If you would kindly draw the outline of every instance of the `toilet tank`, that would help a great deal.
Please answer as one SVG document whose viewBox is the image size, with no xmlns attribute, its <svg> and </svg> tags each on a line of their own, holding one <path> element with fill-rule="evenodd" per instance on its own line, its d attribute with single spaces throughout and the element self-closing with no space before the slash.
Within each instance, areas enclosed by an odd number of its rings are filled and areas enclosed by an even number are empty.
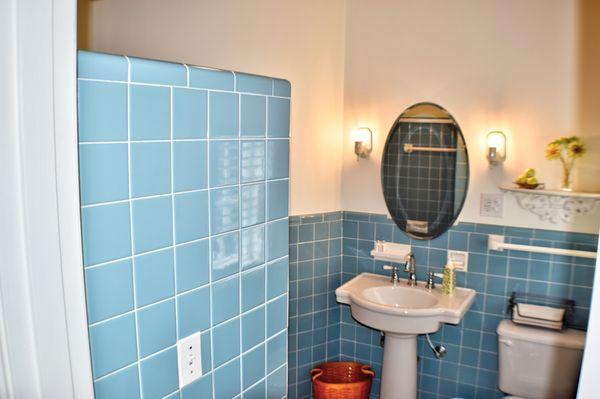
<svg viewBox="0 0 600 399">
<path fill-rule="evenodd" d="M 585 338 L 585 332 L 571 329 L 556 331 L 518 325 L 508 320 L 504 320 L 499 325 L 497 330 L 499 343 L 499 388 L 505 393 L 530 399 L 570 399 L 575 397 Z"/>
</svg>

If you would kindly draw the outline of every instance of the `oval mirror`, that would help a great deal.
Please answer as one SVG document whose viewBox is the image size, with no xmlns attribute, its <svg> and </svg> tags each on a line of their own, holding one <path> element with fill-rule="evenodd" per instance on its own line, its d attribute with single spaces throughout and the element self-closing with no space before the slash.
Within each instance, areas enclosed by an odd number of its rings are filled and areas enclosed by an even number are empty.
<svg viewBox="0 0 600 399">
<path fill-rule="evenodd" d="M 381 176 L 384 198 L 391 217 L 400 228 L 411 237 L 419 239 L 432 239 L 442 234 L 452 226 L 463 207 L 468 187 L 469 169 L 467 148 L 459 125 L 449 112 L 438 105 L 431 103 L 418 103 L 405 110 L 396 120 L 387 138 L 382 157 Z"/>
</svg>

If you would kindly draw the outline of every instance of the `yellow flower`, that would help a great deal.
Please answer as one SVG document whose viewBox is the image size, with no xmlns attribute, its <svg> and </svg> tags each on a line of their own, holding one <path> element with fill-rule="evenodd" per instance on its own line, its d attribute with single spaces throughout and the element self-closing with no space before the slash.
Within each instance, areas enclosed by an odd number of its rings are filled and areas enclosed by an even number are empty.
<svg viewBox="0 0 600 399">
<path fill-rule="evenodd" d="M 559 158 L 561 153 L 561 145 L 556 142 L 552 142 L 547 145 L 545 155 L 546 159 L 550 160 L 554 160 Z"/>
<path fill-rule="evenodd" d="M 578 140 L 578 139 L 573 141 L 568 145 L 567 149 L 567 153 L 570 158 L 575 159 L 580 157 L 584 155 L 586 151 L 585 145 Z"/>
</svg>

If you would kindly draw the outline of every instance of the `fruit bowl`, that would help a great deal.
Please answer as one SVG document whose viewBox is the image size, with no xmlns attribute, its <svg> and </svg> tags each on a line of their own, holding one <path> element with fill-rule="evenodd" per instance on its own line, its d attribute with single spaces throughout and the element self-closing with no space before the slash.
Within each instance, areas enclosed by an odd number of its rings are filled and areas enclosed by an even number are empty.
<svg viewBox="0 0 600 399">
<path fill-rule="evenodd" d="M 540 188 L 540 189 L 544 188 L 544 184 L 543 183 L 539 183 L 533 184 L 519 182 L 515 181 L 514 183 L 520 188 L 527 189 L 536 189 Z"/>
</svg>

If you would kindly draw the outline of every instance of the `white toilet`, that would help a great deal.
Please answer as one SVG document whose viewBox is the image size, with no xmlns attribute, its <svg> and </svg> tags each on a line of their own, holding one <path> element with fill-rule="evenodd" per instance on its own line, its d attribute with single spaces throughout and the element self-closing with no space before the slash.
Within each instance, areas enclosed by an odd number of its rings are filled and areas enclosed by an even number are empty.
<svg viewBox="0 0 600 399">
<path fill-rule="evenodd" d="M 497 329 L 499 344 L 499 389 L 510 396 L 505 398 L 522 399 L 571 399 L 575 396 L 585 340 L 585 332 L 571 329 L 566 329 L 561 332 L 538 328 L 519 325 L 505 319 L 499 325 Z"/>
</svg>

